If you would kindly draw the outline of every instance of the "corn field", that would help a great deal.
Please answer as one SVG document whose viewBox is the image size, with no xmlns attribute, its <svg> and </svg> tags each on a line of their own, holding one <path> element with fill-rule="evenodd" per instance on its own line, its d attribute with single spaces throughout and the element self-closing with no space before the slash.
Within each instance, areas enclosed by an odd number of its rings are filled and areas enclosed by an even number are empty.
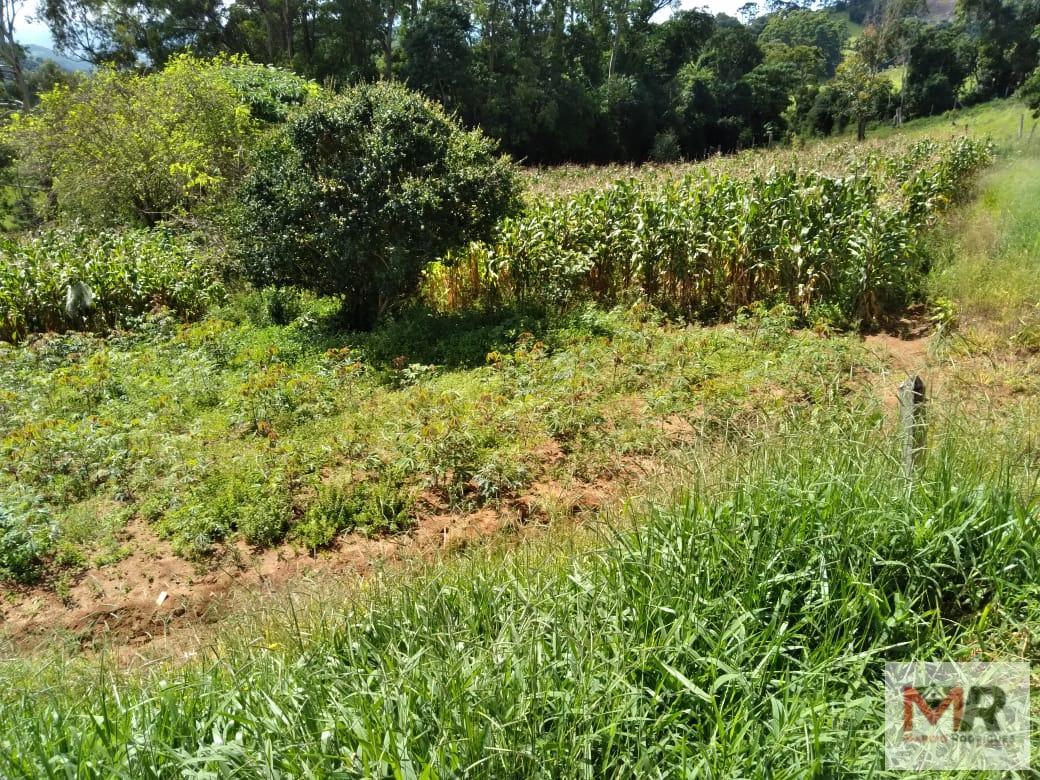
<svg viewBox="0 0 1040 780">
<path fill-rule="evenodd" d="M 191 243 L 160 230 L 107 231 L 93 232 L 76 227 L 49 231 L 21 239 L 0 237 L 0 341 L 15 341 L 32 332 L 62 331 L 82 326 L 108 328 L 126 325 L 134 318 L 157 308 L 167 308 L 181 315 L 198 315 L 223 294 L 218 277 Z M 67 287 L 79 284 L 87 285 L 93 294 L 93 309 L 77 322 L 65 310 Z"/>
<path fill-rule="evenodd" d="M 945 142 L 921 141 L 891 156 L 875 151 L 845 161 L 846 176 L 795 169 L 739 176 L 729 172 L 693 174 L 671 181 L 628 177 L 603 188 L 586 189 L 570 196 L 535 199 L 520 217 L 505 221 L 494 243 L 478 243 L 430 268 L 425 285 L 426 296 L 443 309 L 511 301 L 556 308 L 589 299 L 608 306 L 638 295 L 667 312 L 705 321 L 729 318 L 749 303 L 788 304 L 808 319 L 818 316 L 843 324 L 870 323 L 909 301 L 917 290 L 929 260 L 923 244 L 929 227 L 995 153 L 990 143 L 964 138 Z"/>
</svg>

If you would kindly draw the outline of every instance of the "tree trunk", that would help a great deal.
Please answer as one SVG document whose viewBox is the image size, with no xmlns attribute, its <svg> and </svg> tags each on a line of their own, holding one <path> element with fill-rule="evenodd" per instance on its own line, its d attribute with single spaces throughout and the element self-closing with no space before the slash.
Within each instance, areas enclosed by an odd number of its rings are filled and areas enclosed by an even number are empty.
<svg viewBox="0 0 1040 780">
<path fill-rule="evenodd" d="M 31 106 L 31 95 L 23 65 L 24 51 L 14 38 L 14 19 L 21 4 L 16 0 L 0 0 L 0 58 L 10 67 L 14 80 L 21 95 L 24 110 L 28 111 Z"/>
<path fill-rule="evenodd" d="M 304 55 L 306 68 L 310 69 L 313 64 L 315 47 L 314 42 L 313 26 L 309 8 L 304 7 L 301 16 L 301 23 L 303 38 Z"/>
<path fill-rule="evenodd" d="M 294 58 L 295 16 L 295 12 L 290 6 L 289 0 L 284 0 L 282 7 L 283 27 L 284 43 L 287 57 L 287 61 L 291 64 Z"/>
<path fill-rule="evenodd" d="M 12 52 L 11 64 L 14 77 L 22 96 L 24 110 L 27 111 L 31 108 L 31 94 L 23 67 L 19 48 L 15 45 Z"/>
<path fill-rule="evenodd" d="M 861 116 L 858 120 L 857 125 L 857 141 L 864 141 L 866 137 L 867 118 L 865 116 Z"/>
</svg>

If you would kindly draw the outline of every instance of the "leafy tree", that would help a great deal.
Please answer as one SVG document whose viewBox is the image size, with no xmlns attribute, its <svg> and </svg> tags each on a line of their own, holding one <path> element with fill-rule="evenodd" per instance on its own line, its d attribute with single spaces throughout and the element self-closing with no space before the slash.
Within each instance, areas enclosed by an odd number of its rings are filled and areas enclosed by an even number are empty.
<svg viewBox="0 0 1040 780">
<path fill-rule="evenodd" d="M 759 36 L 759 44 L 772 43 L 781 43 L 791 46 L 809 46 L 817 48 L 821 53 L 825 66 L 827 75 L 832 75 L 841 61 L 843 51 L 848 35 L 847 28 L 844 22 L 823 11 L 814 11 L 799 9 L 772 15 Z"/>
<path fill-rule="evenodd" d="M 612 157 L 643 159 L 648 155 L 655 138 L 655 111 L 650 93 L 638 78 L 628 75 L 615 75 L 600 88 L 600 109 L 604 129 L 603 140 L 609 143 Z"/>
<path fill-rule="evenodd" d="M 398 18 L 394 0 L 294 0 L 288 3 L 265 0 L 239 0 L 230 8 L 229 35 L 233 49 L 245 51 L 252 60 L 282 64 L 319 81 L 332 80 L 338 83 L 350 83 L 378 78 L 381 70 L 384 76 L 389 74 L 393 64 L 387 44 L 388 27 L 393 30 Z"/>
<path fill-rule="evenodd" d="M 881 114 L 891 99 L 892 85 L 888 78 L 873 72 L 861 55 L 852 51 L 838 68 L 834 79 L 829 86 L 834 96 L 834 101 L 839 113 L 856 124 L 857 130 L 857 140 L 865 140 L 867 123 Z"/>
<path fill-rule="evenodd" d="M 1036 67 L 1040 43 L 1033 33 L 1040 22 L 1040 4 L 1029 0 L 958 0 L 958 17 L 973 40 L 976 49 L 973 100 L 985 100 L 997 97 L 1006 97 L 1021 85 Z"/>
<path fill-rule="evenodd" d="M 14 27 L 15 19 L 24 4 L 24 0 L 0 0 L 0 64 L 10 74 L 16 91 L 23 108 L 28 109 L 32 103 L 32 95 L 28 81 L 27 51 L 15 38 Z"/>
<path fill-rule="evenodd" d="M 910 58 L 908 48 L 919 35 L 924 25 L 923 20 L 928 14 L 927 0 L 887 0 L 879 12 L 875 12 L 872 19 L 855 43 L 856 50 L 864 58 L 871 69 L 876 72 L 893 65 L 902 65 L 907 63 Z"/>
<path fill-rule="evenodd" d="M 648 52 L 655 75 L 664 79 L 674 78 L 677 73 L 685 64 L 696 60 L 715 31 L 715 24 L 713 18 L 705 13 L 693 10 L 683 10 L 675 13 L 665 21 L 653 26 L 647 44 Z"/>
<path fill-rule="evenodd" d="M 6 135 L 19 154 L 22 173 L 49 186 L 51 204 L 61 214 L 97 224 L 151 224 L 183 215 L 229 191 L 245 172 L 245 154 L 255 135 L 257 124 L 224 73 L 230 60 L 200 61 L 184 54 L 170 60 L 163 70 L 147 75 L 121 73 L 107 67 L 73 87 L 61 86 L 42 96 L 38 109 L 14 120 Z"/>
<path fill-rule="evenodd" d="M 656 147 L 658 156 L 674 152 L 673 140 L 684 156 L 696 157 L 717 146 L 727 149 L 791 130 L 819 132 L 854 120 L 847 75 L 834 87 L 822 83 L 834 76 L 847 44 L 847 26 L 832 13 L 787 0 L 745 4 L 739 12 L 745 21 L 695 10 L 677 10 L 666 17 L 658 13 L 676 0 L 68 0 L 41 0 L 59 47 L 128 70 L 158 68 L 175 52 L 186 49 L 202 57 L 225 51 L 291 70 L 313 80 L 341 85 L 398 78 L 457 115 L 469 127 L 481 127 L 515 157 L 536 163 L 642 160 Z M 948 29 L 928 25 L 926 0 L 841 0 L 840 6 L 865 27 L 854 45 L 870 76 L 894 66 L 907 66 L 901 107 L 911 114 L 941 111 L 959 100 L 981 100 L 1010 94 L 1037 68 L 1040 45 L 1031 33 L 1040 20 L 1038 0 L 958 0 L 958 24 Z M 5 90 L 12 100 L 22 92 L 13 82 Z M 292 101 L 269 104 L 283 114 Z"/>
<path fill-rule="evenodd" d="M 1033 111 L 1036 118 L 1040 118 L 1040 67 L 1038 67 L 1020 89 L 1018 95 Z"/>
<path fill-rule="evenodd" d="M 385 309 L 415 291 L 424 264 L 474 239 L 488 236 L 498 220 L 519 208 L 519 181 L 510 162 L 495 153 L 495 144 L 478 131 L 464 132 L 439 106 L 395 83 L 354 86 L 343 94 L 317 101 L 293 116 L 259 153 L 256 165 L 243 187 L 239 238 L 248 269 L 258 284 L 305 287 L 321 294 L 342 296 L 346 318 L 357 328 L 370 328 Z"/>
<path fill-rule="evenodd" d="M 776 124 L 778 128 L 797 133 L 807 129 L 811 132 L 817 128 L 807 127 L 807 116 L 815 104 L 822 83 L 825 78 L 825 66 L 822 53 L 817 47 L 801 45 L 793 47 L 777 43 L 769 43 L 762 46 L 765 57 L 764 65 L 784 67 L 787 76 L 788 100 L 786 106 L 782 108 L 781 121 Z"/>
<path fill-rule="evenodd" d="M 142 62 L 161 67 L 173 54 L 187 49 L 200 56 L 213 56 L 224 48 L 225 10 L 222 0 L 41 0 L 41 10 L 59 50 L 71 53 L 80 59 L 97 64 L 111 64 L 121 67 L 134 67 Z"/>
<path fill-rule="evenodd" d="M 742 78 L 741 83 L 748 88 L 748 104 L 745 114 L 749 133 L 744 133 L 748 144 L 764 139 L 770 131 L 779 132 L 785 124 L 783 115 L 790 103 L 791 97 L 803 80 L 803 75 L 794 63 L 773 61 L 761 64 Z"/>
<path fill-rule="evenodd" d="M 961 87 L 971 72 L 973 55 L 971 44 L 960 28 L 948 24 L 920 30 L 908 49 L 908 66 L 904 83 L 905 97 L 909 114 L 926 115 L 944 112 L 954 107 Z"/>
<path fill-rule="evenodd" d="M 708 147 L 712 139 L 712 128 L 718 117 L 719 103 L 722 97 L 723 87 L 715 70 L 690 63 L 680 71 L 676 80 L 676 88 L 672 108 L 679 144 L 686 157 L 697 157 Z"/>
<path fill-rule="evenodd" d="M 228 82 L 240 101 L 248 107 L 253 117 L 264 122 L 279 122 L 285 120 L 294 107 L 303 105 L 307 100 L 318 96 L 320 89 L 316 83 L 307 80 L 289 71 L 271 66 L 258 65 L 242 58 L 235 58 L 219 64 L 221 76 Z"/>
<path fill-rule="evenodd" d="M 471 31 L 470 17 L 466 10 L 454 0 L 435 0 L 424 5 L 415 18 L 411 20 L 402 40 L 404 59 L 401 74 L 409 86 L 438 101 L 450 110 L 461 110 L 471 104 L 472 81 L 471 76 L 471 51 L 468 39 Z"/>
<path fill-rule="evenodd" d="M 754 35 L 744 27 L 739 25 L 720 27 L 712 36 L 698 60 L 698 65 L 714 71 L 722 82 L 733 84 L 763 61 L 763 55 L 756 42 Z"/>
</svg>

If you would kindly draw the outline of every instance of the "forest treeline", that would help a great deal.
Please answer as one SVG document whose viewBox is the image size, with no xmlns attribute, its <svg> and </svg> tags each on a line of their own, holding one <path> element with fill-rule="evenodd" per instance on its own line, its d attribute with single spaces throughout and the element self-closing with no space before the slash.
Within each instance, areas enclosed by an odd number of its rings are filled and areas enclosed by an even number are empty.
<svg viewBox="0 0 1040 780">
<path fill-rule="evenodd" d="M 275 64 L 322 83 L 344 84 L 394 78 L 440 102 L 469 126 L 480 126 L 517 159 L 535 163 L 690 159 L 799 135 L 824 135 L 852 124 L 863 130 L 868 121 L 927 115 L 1013 93 L 1024 84 L 1040 94 L 1040 78 L 1029 79 L 1038 67 L 1040 4 L 1032 0 L 960 0 L 953 19 L 933 24 L 925 0 L 889 0 L 876 6 L 864 0 L 816 10 L 773 0 L 766 7 L 748 3 L 737 18 L 672 8 L 667 0 L 238 0 L 45 0 L 39 9 L 61 50 L 100 65 L 148 69 L 162 66 L 173 54 L 187 50 L 197 55 L 244 54 L 255 62 Z M 62 76 L 52 72 L 34 85 L 38 91 Z M 846 19 L 855 20 L 857 35 L 852 38 Z"/>
</svg>

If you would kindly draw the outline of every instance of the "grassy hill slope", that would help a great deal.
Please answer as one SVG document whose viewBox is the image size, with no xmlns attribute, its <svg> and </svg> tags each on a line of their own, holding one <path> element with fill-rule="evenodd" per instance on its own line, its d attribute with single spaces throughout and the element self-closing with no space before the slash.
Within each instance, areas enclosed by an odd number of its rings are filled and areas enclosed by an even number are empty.
<svg viewBox="0 0 1040 780">
<path fill-rule="evenodd" d="M 0 774 L 13 777 L 326 776 L 473 777 L 884 776 L 880 695 L 884 661 L 917 658 L 1034 660 L 1040 613 L 1035 585 L 1040 555 L 1037 497 L 1040 385 L 1037 357 L 1040 189 L 1035 149 L 1013 137 L 974 198 L 934 227 L 933 306 L 907 315 L 901 334 L 831 335 L 795 330 L 782 311 L 752 311 L 733 324 L 707 328 L 665 323 L 644 310 L 583 311 L 564 321 L 432 330 L 430 321 L 398 323 L 357 346 L 384 361 L 335 418 L 318 411 L 286 454 L 281 438 L 251 439 L 249 459 L 304 463 L 349 431 L 364 431 L 373 466 L 425 452 L 457 489 L 437 500 L 472 501 L 471 464 L 495 463 L 499 480 L 549 435 L 558 445 L 542 483 L 610 481 L 631 468 L 625 490 L 577 513 L 514 511 L 510 533 L 441 548 L 408 562 L 365 569 L 361 577 L 311 579 L 311 596 L 292 584 L 178 646 L 179 653 L 126 671 L 55 648 L 0 665 Z M 333 345 L 304 350 L 285 327 L 241 323 L 234 339 L 208 322 L 189 329 L 170 377 L 130 340 L 120 361 L 152 378 L 117 392 L 141 415 L 169 415 L 191 402 L 172 432 L 182 447 L 229 402 L 248 416 L 251 389 L 307 388 Z M 908 370 L 923 373 L 930 393 L 928 455 L 912 482 L 902 472 L 893 390 Z M 987 127 L 1015 137 L 1020 107 L 1004 104 L 887 133 L 948 134 Z M 299 370 L 273 384 L 229 385 L 236 363 L 296 349 Z M 236 465 L 232 451 L 195 449 L 199 479 Z M 85 388 L 70 383 L 61 402 L 94 403 Z M 154 478 L 181 480 L 193 475 L 157 462 Z M 266 402 L 279 415 L 299 412 L 277 398 Z M 455 409 L 447 428 L 434 430 L 443 408 Z M 572 182 L 574 170 L 538 179 Z M 404 343 L 422 351 L 395 362 Z M 197 363 L 205 356 L 216 362 L 200 377 Z M 442 363 L 442 371 L 426 375 L 423 361 Z M 335 365 L 352 371 L 349 349 Z M 113 364 L 111 383 L 127 374 Z M 500 357 L 477 367 L 488 350 Z"/>
</svg>

